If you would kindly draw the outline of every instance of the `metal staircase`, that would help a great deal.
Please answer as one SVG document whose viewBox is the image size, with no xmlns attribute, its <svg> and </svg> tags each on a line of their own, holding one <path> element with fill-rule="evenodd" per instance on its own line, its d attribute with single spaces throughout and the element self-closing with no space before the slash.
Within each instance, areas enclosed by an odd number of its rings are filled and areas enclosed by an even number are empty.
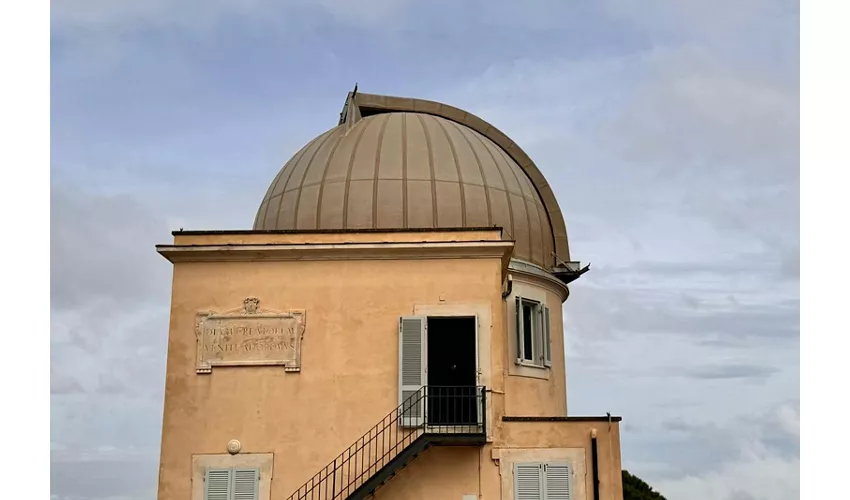
<svg viewBox="0 0 850 500">
<path fill-rule="evenodd" d="M 432 446 L 480 446 L 486 442 L 486 389 L 481 386 L 425 386 L 408 397 L 401 404 L 292 494 L 287 500 L 358 500 L 367 498 L 423 452 Z"/>
</svg>

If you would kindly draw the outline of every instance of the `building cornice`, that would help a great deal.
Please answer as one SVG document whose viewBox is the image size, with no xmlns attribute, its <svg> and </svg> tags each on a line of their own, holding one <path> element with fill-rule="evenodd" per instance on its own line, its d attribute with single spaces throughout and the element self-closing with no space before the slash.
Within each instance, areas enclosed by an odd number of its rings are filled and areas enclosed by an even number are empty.
<svg viewBox="0 0 850 500">
<path fill-rule="evenodd" d="M 514 246 L 513 241 L 497 240 L 483 241 L 437 242 L 353 243 L 321 244 L 226 244 L 156 245 L 157 252 L 173 263 L 194 262 L 240 262 L 263 261 L 372 260 L 469 259 L 498 258 L 502 261 L 502 273 L 506 272 Z"/>
</svg>

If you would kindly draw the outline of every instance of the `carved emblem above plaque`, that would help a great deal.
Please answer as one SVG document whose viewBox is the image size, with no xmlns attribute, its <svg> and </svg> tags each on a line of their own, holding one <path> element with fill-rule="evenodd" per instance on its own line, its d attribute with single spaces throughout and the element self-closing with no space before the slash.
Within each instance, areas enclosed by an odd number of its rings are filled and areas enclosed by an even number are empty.
<svg viewBox="0 0 850 500">
<path fill-rule="evenodd" d="M 275 365 L 283 366 L 286 371 L 300 371 L 301 342 L 305 329 L 305 314 L 304 310 L 277 311 L 260 308 L 260 300 L 254 297 L 244 299 L 242 307 L 221 313 L 211 312 L 198 313 L 196 319 L 197 355 L 197 373 L 210 373 L 214 366 L 242 366 Z"/>
</svg>

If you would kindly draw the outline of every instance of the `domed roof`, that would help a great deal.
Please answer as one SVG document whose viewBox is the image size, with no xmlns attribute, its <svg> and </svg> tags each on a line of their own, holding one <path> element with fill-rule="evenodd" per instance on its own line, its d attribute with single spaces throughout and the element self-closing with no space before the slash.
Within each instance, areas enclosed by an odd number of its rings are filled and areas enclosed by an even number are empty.
<svg viewBox="0 0 850 500">
<path fill-rule="evenodd" d="M 503 227 L 505 237 L 515 241 L 514 257 L 549 268 L 553 265 L 555 253 L 562 260 L 569 260 L 568 251 L 556 252 L 556 239 L 547 207 L 534 182 L 514 158 L 487 136 L 459 122 L 435 114 L 404 110 L 385 110 L 367 115 L 362 106 L 353 111 L 351 93 L 340 124 L 310 141 L 285 164 L 271 184 L 259 208 L 254 225 L 254 230 L 303 230 Z"/>
</svg>

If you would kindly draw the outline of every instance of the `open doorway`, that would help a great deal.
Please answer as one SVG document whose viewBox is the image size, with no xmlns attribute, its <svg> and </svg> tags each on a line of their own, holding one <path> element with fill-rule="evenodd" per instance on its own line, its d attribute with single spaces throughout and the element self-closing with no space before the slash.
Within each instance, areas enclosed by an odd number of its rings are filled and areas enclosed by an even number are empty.
<svg viewBox="0 0 850 500">
<path fill-rule="evenodd" d="M 427 373 L 429 397 L 428 396 L 427 421 L 428 425 L 475 425 L 478 421 L 476 330 L 476 317 L 429 317 L 427 321 Z"/>
</svg>

